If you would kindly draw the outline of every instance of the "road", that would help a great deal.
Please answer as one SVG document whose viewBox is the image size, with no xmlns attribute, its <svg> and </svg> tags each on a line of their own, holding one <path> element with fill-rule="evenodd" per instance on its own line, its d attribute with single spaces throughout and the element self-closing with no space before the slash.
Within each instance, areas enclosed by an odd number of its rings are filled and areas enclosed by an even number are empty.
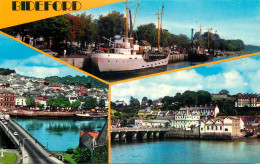
<svg viewBox="0 0 260 164">
<path fill-rule="evenodd" d="M 47 151 L 42 148 L 42 147 L 23 130 L 17 125 L 12 121 L 8 121 L 8 122 L 7 126 L 12 133 L 17 132 L 18 134 L 19 135 L 15 136 L 19 141 L 20 139 L 20 143 L 23 144 L 23 139 L 24 139 L 24 144 L 25 156 L 27 156 L 28 157 L 24 158 L 24 163 L 33 164 L 54 164 L 55 162 L 51 160 L 49 156 Z M 29 138 L 31 139 L 25 139 L 23 138 Z M 27 158 L 29 159 L 26 159 Z"/>
</svg>

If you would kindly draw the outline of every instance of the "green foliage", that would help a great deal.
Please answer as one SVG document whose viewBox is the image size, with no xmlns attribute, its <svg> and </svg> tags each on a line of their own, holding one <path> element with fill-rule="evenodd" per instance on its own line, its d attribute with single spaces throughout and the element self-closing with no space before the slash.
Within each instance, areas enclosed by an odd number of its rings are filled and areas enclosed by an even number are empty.
<svg viewBox="0 0 260 164">
<path fill-rule="evenodd" d="M 52 105 L 54 106 L 52 107 L 66 108 L 71 106 L 71 103 L 68 101 L 64 99 L 66 98 L 62 97 L 60 97 L 55 99 L 54 100 L 54 101 Z"/>
<path fill-rule="evenodd" d="M 163 109 L 166 110 L 173 110 L 173 108 L 174 98 L 169 96 L 165 96 L 162 100 L 163 105 Z"/>
<path fill-rule="evenodd" d="M 101 37 L 103 36 L 107 38 L 112 38 L 116 35 L 123 34 L 125 31 L 125 21 L 124 14 L 119 13 L 121 12 L 113 11 L 105 16 L 101 15 L 100 15 L 98 20 L 96 20 L 98 28 L 98 36 Z M 102 38 L 98 38 L 96 39 L 103 40 Z"/>
<path fill-rule="evenodd" d="M 97 105 L 97 100 L 95 98 L 91 97 L 89 98 L 87 98 L 82 106 L 84 109 L 92 109 L 96 107 Z"/>
<path fill-rule="evenodd" d="M 74 149 L 72 148 L 68 148 L 66 152 L 66 153 L 71 154 L 75 153 L 74 152 Z"/>
<path fill-rule="evenodd" d="M 108 142 L 105 142 L 107 143 L 103 146 L 100 146 L 94 149 L 93 156 L 93 158 L 91 160 L 92 163 L 108 163 L 108 154 L 109 156 L 108 151 Z"/>
<path fill-rule="evenodd" d="M 105 106 L 105 100 L 103 99 L 101 99 L 98 105 L 100 108 L 104 108 Z"/>
<path fill-rule="evenodd" d="M 45 108 L 44 107 L 44 104 L 38 104 L 37 107 L 41 109 Z"/>
<path fill-rule="evenodd" d="M 80 163 L 88 163 L 91 159 L 91 154 L 90 150 L 87 149 L 89 148 L 83 147 L 77 147 L 74 152 L 73 158 L 75 159 L 75 162 Z"/>
<path fill-rule="evenodd" d="M 35 100 L 31 97 L 26 98 L 26 102 L 25 100 L 27 106 L 32 107 L 36 105 Z"/>
<path fill-rule="evenodd" d="M 81 102 L 79 100 L 75 100 L 77 101 L 72 102 L 71 107 L 78 109 L 81 105 Z"/>
<path fill-rule="evenodd" d="M 6 69 L 4 68 L 0 68 L 0 75 L 8 75 L 12 73 L 15 73 L 15 70 Z"/>
<path fill-rule="evenodd" d="M 74 77 L 69 75 L 68 76 L 62 77 L 55 76 L 47 77 L 45 79 L 46 81 L 60 83 L 71 85 L 82 85 L 86 87 L 89 87 L 89 84 L 91 84 L 91 87 L 94 88 L 108 88 L 108 85 L 96 79 L 89 76 L 78 76 L 78 75 Z"/>
<path fill-rule="evenodd" d="M 146 24 L 138 26 L 137 29 L 136 33 L 137 33 L 138 38 L 139 42 L 141 40 L 145 40 L 153 46 L 157 46 L 158 42 L 158 31 L 155 24 L 153 23 L 149 23 L 151 24 Z"/>
<path fill-rule="evenodd" d="M 130 98 L 130 102 L 129 106 L 132 107 L 140 108 L 138 107 L 140 107 L 140 103 L 138 99 L 136 99 L 131 96 Z"/>
</svg>

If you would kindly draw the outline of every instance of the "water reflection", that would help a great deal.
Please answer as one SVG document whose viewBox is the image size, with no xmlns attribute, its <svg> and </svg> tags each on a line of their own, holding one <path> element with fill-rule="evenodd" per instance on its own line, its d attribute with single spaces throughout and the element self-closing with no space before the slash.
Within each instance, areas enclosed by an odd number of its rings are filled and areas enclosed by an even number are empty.
<svg viewBox="0 0 260 164">
<path fill-rule="evenodd" d="M 48 147 L 48 149 L 54 151 L 64 151 L 68 149 L 69 148 L 73 148 L 77 147 L 79 143 L 80 131 L 95 131 L 93 132 L 101 131 L 103 126 L 104 126 L 106 120 L 105 119 L 99 120 L 75 120 L 72 118 L 61 119 L 33 118 L 14 118 L 14 122 L 15 121 L 25 129 L 35 138 L 43 145 L 49 146 Z"/>
<path fill-rule="evenodd" d="M 176 140 L 155 141 L 157 142 L 149 141 L 145 141 L 141 143 L 134 142 L 130 143 L 126 143 L 122 144 L 113 142 L 111 148 L 111 162 L 122 161 L 125 163 L 256 163 L 260 161 L 259 155 L 260 151 L 260 140 L 257 142 L 249 142 L 227 141 L 214 141 L 192 140 L 188 140 L 174 139 Z"/>
</svg>

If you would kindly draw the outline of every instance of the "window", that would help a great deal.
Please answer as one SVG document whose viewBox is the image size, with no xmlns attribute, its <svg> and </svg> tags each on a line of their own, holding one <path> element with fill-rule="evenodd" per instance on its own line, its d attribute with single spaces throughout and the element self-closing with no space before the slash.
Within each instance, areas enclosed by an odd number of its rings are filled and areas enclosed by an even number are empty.
<svg viewBox="0 0 260 164">
<path fill-rule="evenodd" d="M 220 130 L 222 130 L 222 126 L 220 126 Z"/>
<path fill-rule="evenodd" d="M 207 130 L 209 130 L 209 126 L 207 126 Z"/>
<path fill-rule="evenodd" d="M 201 128 L 201 131 L 203 131 L 203 128 Z"/>
<path fill-rule="evenodd" d="M 218 130 L 218 126 L 216 126 L 216 130 Z"/>
<path fill-rule="evenodd" d="M 214 130 L 214 127 L 212 125 L 211 129 Z"/>
<path fill-rule="evenodd" d="M 225 128 L 225 131 L 228 131 L 228 128 Z"/>
</svg>

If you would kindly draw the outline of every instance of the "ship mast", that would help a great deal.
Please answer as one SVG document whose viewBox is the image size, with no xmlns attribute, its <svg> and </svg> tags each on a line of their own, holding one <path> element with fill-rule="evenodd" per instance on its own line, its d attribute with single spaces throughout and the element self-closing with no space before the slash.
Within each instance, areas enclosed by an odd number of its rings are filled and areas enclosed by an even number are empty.
<svg viewBox="0 0 260 164">
<path fill-rule="evenodd" d="M 209 43 L 210 37 L 209 39 L 212 28 L 210 29 L 208 29 L 208 50 L 209 48 Z"/>
<path fill-rule="evenodd" d="M 200 24 L 200 45 L 201 47 L 202 37 L 202 26 Z"/>
<path fill-rule="evenodd" d="M 140 0 L 139 0 L 136 11 L 133 25 L 132 30 L 130 34 L 130 39 L 132 35 L 133 34 L 133 30 L 135 25 L 137 15 L 140 4 Z"/>
<path fill-rule="evenodd" d="M 129 9 L 128 4 L 129 4 L 128 0 L 126 0 L 126 38 L 128 38 L 128 21 L 129 17 L 128 19 L 129 15 L 128 16 L 129 13 Z"/>
<path fill-rule="evenodd" d="M 161 16 L 161 27 L 160 27 L 162 31 L 162 21 L 163 17 L 164 5 L 164 1 L 163 3 Z"/>
<path fill-rule="evenodd" d="M 158 17 L 158 49 L 160 46 L 160 17 L 161 13 L 160 15 L 160 9 L 158 9 L 158 15 L 157 13 Z"/>
</svg>

